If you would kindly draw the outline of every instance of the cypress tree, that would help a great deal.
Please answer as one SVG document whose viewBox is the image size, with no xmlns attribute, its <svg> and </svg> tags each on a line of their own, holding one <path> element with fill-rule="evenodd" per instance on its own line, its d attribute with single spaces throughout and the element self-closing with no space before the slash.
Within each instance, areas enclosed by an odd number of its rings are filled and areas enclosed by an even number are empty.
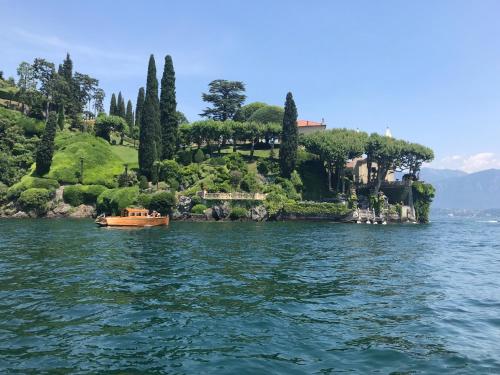
<svg viewBox="0 0 500 375">
<path fill-rule="evenodd" d="M 162 159 L 172 159 L 175 155 L 178 126 L 178 122 L 176 106 L 175 78 L 175 74 L 172 59 L 168 54 L 165 58 L 164 70 L 161 82 L 160 105 L 160 118 L 162 142 Z"/>
<path fill-rule="evenodd" d="M 64 106 L 62 103 L 59 107 L 58 115 L 57 120 L 58 126 L 61 131 L 64 130 L 65 118 L 64 110 Z"/>
<path fill-rule="evenodd" d="M 36 153 L 36 168 L 35 173 L 40 176 L 41 176 L 49 172 L 52 161 L 53 154 L 54 150 L 54 139 L 56 134 L 57 126 L 57 116 L 55 112 L 51 111 L 49 115 L 47 123 Z"/>
<path fill-rule="evenodd" d="M 140 129 L 141 125 L 141 118 L 144 104 L 145 96 L 145 92 L 143 87 L 141 87 L 138 92 L 135 111 L 135 126 L 139 127 Z"/>
<path fill-rule="evenodd" d="M 132 106 L 132 103 L 129 99 L 127 103 L 125 119 L 129 127 L 130 131 L 132 131 L 132 129 L 134 126 L 134 118 Z"/>
<path fill-rule="evenodd" d="M 114 93 L 113 93 L 111 98 L 109 114 L 110 116 L 118 114 L 117 113 L 117 106 L 116 97 Z"/>
<path fill-rule="evenodd" d="M 160 118 L 158 92 L 158 81 L 156 75 L 156 69 L 154 57 L 152 54 L 149 60 L 144 105 L 141 117 L 141 123 L 139 149 L 139 165 L 141 173 L 149 179 L 154 180 L 156 176 L 155 172 L 154 163 L 158 158 L 158 148 L 159 144 L 158 131 L 160 127 Z"/>
<path fill-rule="evenodd" d="M 73 63 L 68 52 L 65 60 L 64 60 L 62 65 L 61 70 L 62 75 L 67 82 L 71 84 L 72 78 Z"/>
<path fill-rule="evenodd" d="M 119 92 L 117 102 L 117 111 L 116 115 L 117 115 L 125 119 L 126 113 L 126 111 L 124 99 L 121 93 L 122 92 Z"/>
<path fill-rule="evenodd" d="M 288 92 L 286 98 L 281 139 L 280 151 L 279 155 L 280 173 L 282 177 L 289 178 L 292 172 L 295 168 L 297 157 L 298 138 L 297 117 L 297 109 L 291 92 Z"/>
</svg>

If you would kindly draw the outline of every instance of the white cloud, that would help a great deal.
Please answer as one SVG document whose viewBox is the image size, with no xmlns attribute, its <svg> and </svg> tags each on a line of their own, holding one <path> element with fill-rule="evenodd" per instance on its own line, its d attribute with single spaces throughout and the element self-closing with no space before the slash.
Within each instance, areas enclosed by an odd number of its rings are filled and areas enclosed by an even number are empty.
<svg viewBox="0 0 500 375">
<path fill-rule="evenodd" d="M 435 161 L 430 164 L 431 167 L 443 169 L 458 169 L 469 173 L 494 168 L 500 169 L 500 156 L 492 152 L 483 152 L 471 155 L 451 155 Z"/>
</svg>

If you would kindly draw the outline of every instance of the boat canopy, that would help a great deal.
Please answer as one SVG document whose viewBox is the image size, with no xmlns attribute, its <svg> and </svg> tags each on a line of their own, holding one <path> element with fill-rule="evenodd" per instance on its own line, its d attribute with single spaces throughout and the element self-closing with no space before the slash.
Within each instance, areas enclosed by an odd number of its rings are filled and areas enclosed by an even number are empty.
<svg viewBox="0 0 500 375">
<path fill-rule="evenodd" d="M 149 212 L 149 210 L 148 209 L 138 208 L 125 208 L 123 211 L 123 216 L 148 216 Z"/>
</svg>

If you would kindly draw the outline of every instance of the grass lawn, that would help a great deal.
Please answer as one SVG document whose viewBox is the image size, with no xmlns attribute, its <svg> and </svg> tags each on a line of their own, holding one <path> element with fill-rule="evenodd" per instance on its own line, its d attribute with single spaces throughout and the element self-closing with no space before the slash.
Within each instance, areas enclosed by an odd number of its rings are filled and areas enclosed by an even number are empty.
<svg viewBox="0 0 500 375">
<path fill-rule="evenodd" d="M 126 163 L 129 165 L 129 169 L 134 168 L 138 168 L 138 152 L 135 148 L 127 146 L 117 145 L 111 145 L 111 150 L 117 157 L 121 159 L 124 164 Z"/>
<path fill-rule="evenodd" d="M 56 151 L 53 158 L 53 162 L 50 170 L 46 177 L 55 179 L 62 183 L 71 184 L 77 183 L 80 169 L 80 158 L 83 158 L 83 184 L 96 184 L 111 187 L 115 187 L 115 176 L 123 173 L 125 163 L 129 163 L 129 168 L 133 168 L 137 166 L 137 151 L 132 148 L 124 146 L 112 146 L 104 140 L 89 134 L 81 133 L 75 133 L 66 131 L 57 135 L 56 140 Z"/>
</svg>

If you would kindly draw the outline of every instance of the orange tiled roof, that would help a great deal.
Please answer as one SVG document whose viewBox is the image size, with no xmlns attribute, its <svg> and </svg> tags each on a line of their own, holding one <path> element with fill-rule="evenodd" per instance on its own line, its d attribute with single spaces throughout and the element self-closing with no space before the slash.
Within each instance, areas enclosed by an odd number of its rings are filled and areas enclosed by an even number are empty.
<svg viewBox="0 0 500 375">
<path fill-rule="evenodd" d="M 299 127 L 316 126 L 322 126 L 325 125 L 319 122 L 312 121 L 306 120 L 297 120 L 297 126 Z"/>
</svg>

